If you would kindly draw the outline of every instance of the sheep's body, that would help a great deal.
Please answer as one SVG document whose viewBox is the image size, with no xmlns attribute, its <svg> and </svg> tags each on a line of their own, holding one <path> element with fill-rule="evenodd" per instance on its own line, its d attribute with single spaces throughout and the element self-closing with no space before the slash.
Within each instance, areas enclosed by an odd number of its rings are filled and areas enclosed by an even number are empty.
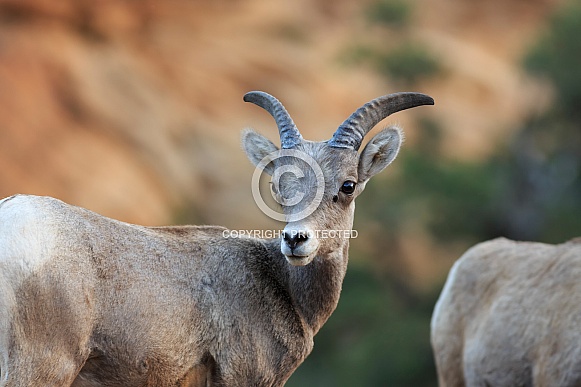
<svg viewBox="0 0 581 387">
<path fill-rule="evenodd" d="M 552 245 L 497 239 L 474 246 L 456 262 L 450 273 L 434 312 L 432 320 L 432 342 L 441 386 L 552 386 L 561 387 L 581 385 L 581 280 L 581 241 L 575 240 L 559 245 Z"/>
<path fill-rule="evenodd" d="M 0 203 L 0 309 L 2 374 L 9 377 L 9 385 L 34 386 L 62 386 L 72 384 L 78 386 L 174 386 L 185 380 L 207 380 L 213 384 L 266 386 L 282 384 L 312 349 L 314 330 L 304 322 L 289 292 L 289 272 L 296 268 L 287 264 L 280 251 L 280 241 L 265 241 L 253 239 L 225 239 L 220 227 L 188 227 L 148 228 L 118 222 L 50 198 L 16 195 Z M 317 264 L 302 269 L 317 270 Z"/>
</svg>

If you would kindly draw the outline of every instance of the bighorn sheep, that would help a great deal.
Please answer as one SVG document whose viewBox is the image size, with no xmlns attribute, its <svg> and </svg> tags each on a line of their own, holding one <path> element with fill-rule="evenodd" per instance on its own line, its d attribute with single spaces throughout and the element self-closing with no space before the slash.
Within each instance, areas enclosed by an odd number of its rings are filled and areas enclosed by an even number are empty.
<svg viewBox="0 0 581 387">
<path fill-rule="evenodd" d="M 336 307 L 347 264 L 348 239 L 342 237 L 321 239 L 310 231 L 330 229 L 351 230 L 354 211 L 354 199 L 360 194 L 369 178 L 383 169 L 396 157 L 401 143 L 401 130 L 391 127 L 379 132 L 359 155 L 358 150 L 366 133 L 383 118 L 399 110 L 434 103 L 430 97 L 417 93 L 400 93 L 384 96 L 367 103 L 348 118 L 328 141 L 314 142 L 304 140 L 285 109 L 277 99 L 263 92 L 249 92 L 244 99 L 266 109 L 275 119 L 279 129 L 282 148 L 300 151 L 316 160 L 324 175 L 322 202 L 306 219 L 289 222 L 279 239 L 225 238 L 226 229 L 212 226 L 144 227 L 113 220 L 48 197 L 16 195 L 0 201 L 0 386 L 281 386 L 312 350 L 314 336 Z M 305 174 L 301 179 L 282 178 L 276 194 L 285 197 L 298 189 L 313 191 L 315 175 L 298 160 L 284 156 L 273 161 L 266 170 L 272 173 L 281 165 L 293 164 Z M 242 137 L 243 148 L 255 165 L 278 147 L 255 131 L 247 130 Z M 301 208 L 300 204 L 283 209 L 289 218 Z"/>
<path fill-rule="evenodd" d="M 555 386 L 581 386 L 581 240 L 577 239 L 557 245 L 496 239 L 477 245 L 465 253 L 453 266 L 435 308 L 432 319 L 431 336 L 440 386 Z"/>
</svg>

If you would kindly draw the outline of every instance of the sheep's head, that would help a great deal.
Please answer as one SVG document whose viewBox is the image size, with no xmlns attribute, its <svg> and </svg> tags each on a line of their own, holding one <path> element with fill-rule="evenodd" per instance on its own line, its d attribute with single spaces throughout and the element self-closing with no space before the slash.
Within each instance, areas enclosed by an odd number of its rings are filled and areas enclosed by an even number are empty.
<svg viewBox="0 0 581 387">
<path fill-rule="evenodd" d="M 397 155 L 403 138 L 401 130 L 396 127 L 388 127 L 377 134 L 370 140 L 361 153 L 358 152 L 364 137 L 377 123 L 392 113 L 417 106 L 435 104 L 431 97 L 418 93 L 399 93 L 387 95 L 370 101 L 355 112 L 339 127 L 330 140 L 321 142 L 304 140 L 285 108 L 277 99 L 267 93 L 255 91 L 246 94 L 243 99 L 267 110 L 274 118 L 278 126 L 281 140 L 281 149 L 263 136 L 251 130 L 244 131 L 242 139 L 243 147 L 252 163 L 260 170 L 272 176 L 272 192 L 275 199 L 283 207 L 279 217 L 271 214 L 273 218 L 286 222 L 281 241 L 281 250 L 290 264 L 298 266 L 309 264 L 317 255 L 324 255 L 341 247 L 343 238 L 347 238 L 352 227 L 354 212 L 354 200 L 363 190 L 368 180 L 392 162 Z"/>
</svg>

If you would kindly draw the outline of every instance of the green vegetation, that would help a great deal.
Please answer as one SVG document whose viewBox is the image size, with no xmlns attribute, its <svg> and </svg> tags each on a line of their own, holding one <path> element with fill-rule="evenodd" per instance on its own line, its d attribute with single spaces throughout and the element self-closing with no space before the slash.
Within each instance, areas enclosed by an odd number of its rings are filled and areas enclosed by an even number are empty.
<svg viewBox="0 0 581 387">
<path fill-rule="evenodd" d="M 388 42 L 397 41 L 402 42 L 395 46 L 388 44 L 380 44 L 376 42 L 366 41 L 358 42 L 343 53 L 342 60 L 345 64 L 356 65 L 367 64 L 380 74 L 384 75 L 389 81 L 406 85 L 413 85 L 418 82 L 438 75 L 441 69 L 436 56 L 426 47 L 420 43 L 412 41 L 409 36 L 407 29 L 413 10 L 413 2 L 402 0 L 377 0 L 370 5 L 366 11 L 366 16 L 369 21 L 384 28 L 379 30 L 379 36 L 383 33 L 390 36 Z M 378 35 L 375 31 L 371 36 Z"/>
<path fill-rule="evenodd" d="M 568 5 L 564 6 L 553 18 L 549 29 L 525 59 L 525 67 L 534 73 L 547 77 L 555 86 L 558 98 L 557 105 L 564 115 L 581 121 L 581 41 L 579 33 L 581 32 L 581 2 L 572 0 Z"/>
<path fill-rule="evenodd" d="M 438 62 L 428 49 L 422 45 L 408 42 L 385 53 L 378 55 L 376 59 L 376 67 L 379 72 L 389 78 L 409 85 L 414 84 L 421 80 L 437 75 L 440 69 Z"/>
<path fill-rule="evenodd" d="M 540 224 L 534 238 L 553 242 L 581 235 L 581 62 L 581 39 L 581 3 L 572 0 L 553 16 L 550 26 L 524 60 L 525 67 L 532 73 L 546 78 L 553 84 L 556 93 L 554 105 L 544 114 L 538 117 L 532 117 L 523 127 L 514 142 L 515 158 L 520 174 L 529 177 L 526 183 L 530 189 L 522 188 L 519 193 L 528 205 L 526 208 Z"/>
<path fill-rule="evenodd" d="M 389 50 L 368 44 L 360 44 L 350 47 L 344 51 L 341 60 L 348 65 L 358 65 L 365 64 L 369 65 L 376 71 L 390 81 L 407 85 L 413 85 L 423 80 L 436 76 L 440 73 L 441 68 L 437 59 L 427 48 L 418 43 L 405 42 L 404 44 Z"/>
<path fill-rule="evenodd" d="M 400 28 L 405 26 L 408 24 L 411 14 L 411 8 L 409 2 L 404 0 L 378 0 L 370 5 L 366 12 L 368 20 L 374 23 L 385 25 L 391 27 Z"/>
<path fill-rule="evenodd" d="M 518 167 L 520 174 L 529 177 L 527 184 L 531 189 L 521 189 L 520 193 L 529 204 L 528 209 L 536 219 L 540 219 L 540 225 L 534 238 L 553 242 L 581 235 L 581 58 L 579 54 L 581 50 L 581 5 L 580 1 L 570 1 L 552 17 L 549 29 L 543 35 L 524 60 L 524 65 L 530 72 L 547 78 L 556 89 L 554 105 L 545 113 L 538 117 L 531 117 L 523 127 L 513 142 L 513 160 Z"/>
</svg>

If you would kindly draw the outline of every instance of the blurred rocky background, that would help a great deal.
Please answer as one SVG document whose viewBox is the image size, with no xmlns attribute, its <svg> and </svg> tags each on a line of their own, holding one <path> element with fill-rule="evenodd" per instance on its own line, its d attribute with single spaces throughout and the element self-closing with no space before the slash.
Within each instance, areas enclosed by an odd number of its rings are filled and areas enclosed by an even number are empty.
<svg viewBox="0 0 581 387">
<path fill-rule="evenodd" d="M 315 351 L 290 379 L 288 386 L 435 386 L 436 381 L 429 341 L 429 317 L 450 265 L 473 243 L 499 236 L 555 243 L 581 234 L 581 2 L 568 0 L 369 0 L 357 2 L 346 0 L 239 0 L 97 1 L 1 0 L 0 5 L 0 196 L 22 193 L 49 195 L 121 220 L 148 225 L 177 223 L 220 224 L 233 229 L 269 229 L 281 227 L 262 214 L 253 202 L 249 183 L 254 170 L 239 147 L 240 129 L 251 126 L 278 142 L 275 124 L 266 112 L 241 100 L 245 91 L 265 90 L 282 100 L 306 139 L 326 140 L 346 117 L 371 98 L 397 91 L 420 91 L 434 96 L 437 106 L 401 112 L 385 121 L 403 125 L 407 140 L 394 165 L 374 179 L 358 200 L 355 224 L 360 236 L 352 241 L 350 265 L 339 307 L 315 340 Z"/>
</svg>

